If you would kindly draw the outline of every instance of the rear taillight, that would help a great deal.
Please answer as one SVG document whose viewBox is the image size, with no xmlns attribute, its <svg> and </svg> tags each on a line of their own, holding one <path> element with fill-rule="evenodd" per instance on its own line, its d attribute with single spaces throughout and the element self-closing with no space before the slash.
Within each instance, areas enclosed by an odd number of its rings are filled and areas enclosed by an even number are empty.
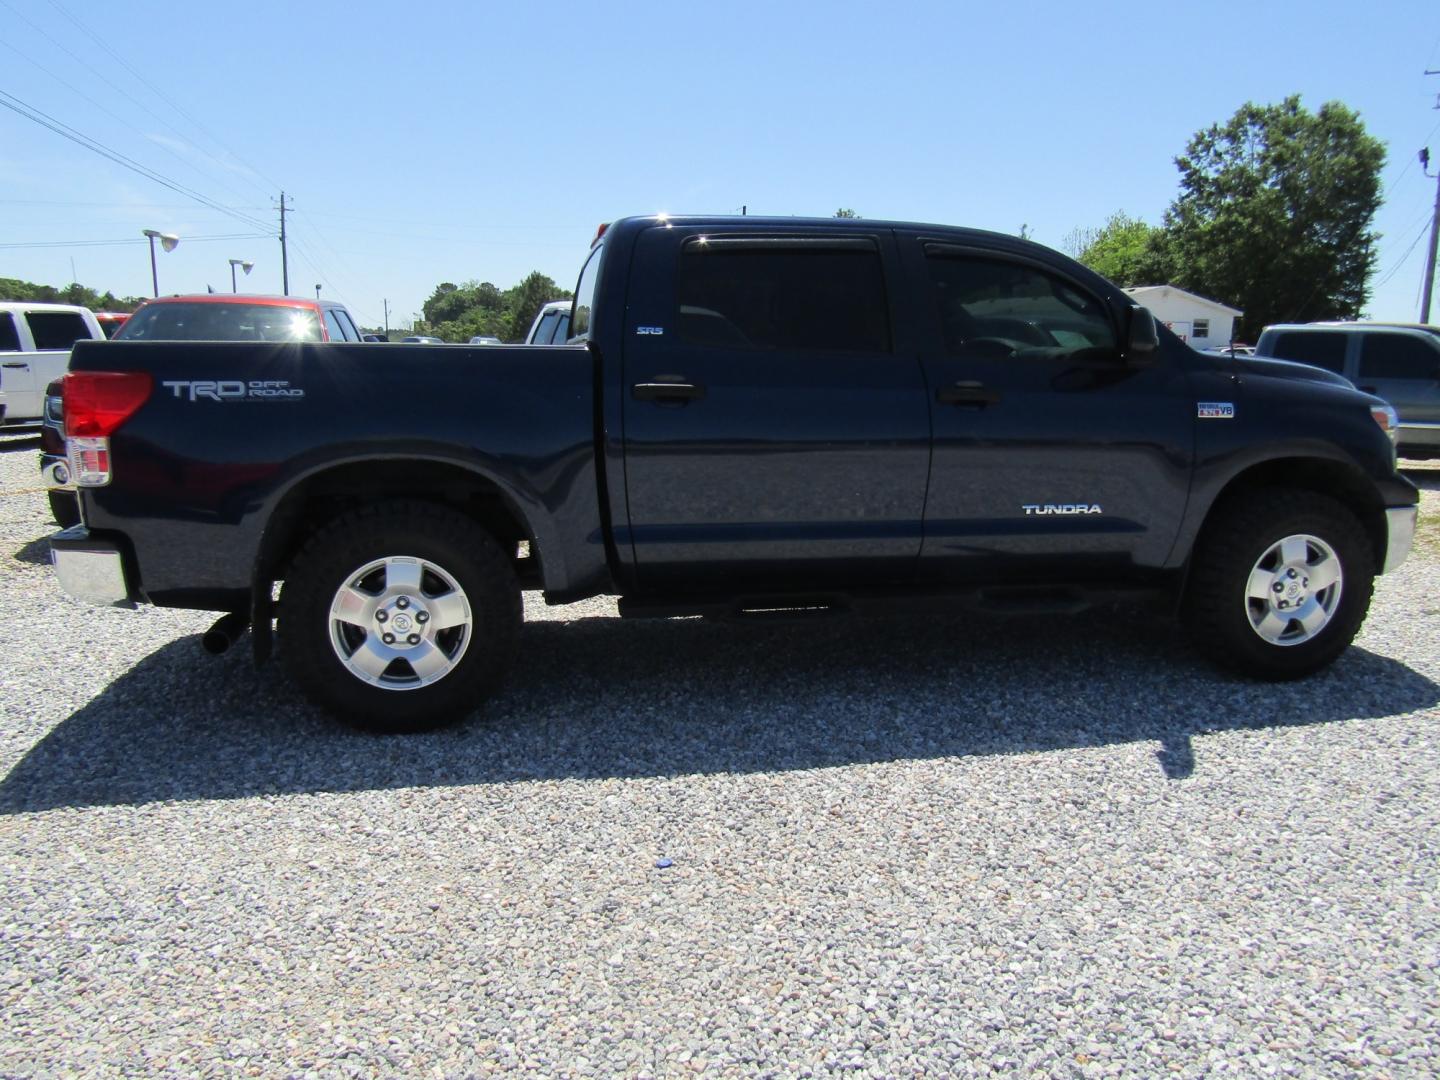
<svg viewBox="0 0 1440 1080">
<path fill-rule="evenodd" d="M 74 481 L 78 486 L 99 487 L 109 483 L 112 475 L 109 436 L 143 405 L 150 395 L 153 383 L 148 373 L 68 372 L 62 382 L 62 404 L 69 462 Z"/>
<path fill-rule="evenodd" d="M 69 372 L 63 377 L 62 397 L 66 437 L 107 437 L 144 404 L 151 392 L 153 382 L 149 373 Z"/>
</svg>

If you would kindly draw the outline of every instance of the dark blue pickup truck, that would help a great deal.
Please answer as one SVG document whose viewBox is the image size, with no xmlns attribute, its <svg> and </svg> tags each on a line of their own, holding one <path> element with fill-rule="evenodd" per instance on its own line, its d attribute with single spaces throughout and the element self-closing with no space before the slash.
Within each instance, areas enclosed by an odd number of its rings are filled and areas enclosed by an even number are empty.
<svg viewBox="0 0 1440 1080">
<path fill-rule="evenodd" d="M 1109 282 L 1055 252 L 1008 236 L 937 226 L 861 220 L 656 217 L 619 220 L 596 242 L 579 278 L 566 347 L 391 346 L 294 343 L 79 343 L 63 388 L 68 450 L 84 521 L 52 538 L 55 568 L 70 593 L 102 603 L 148 603 L 225 612 L 205 640 L 219 650 L 250 627 L 257 658 L 269 656 L 274 631 L 294 680 L 313 698 L 352 724 L 415 731 L 465 715 L 495 687 L 515 654 L 525 588 L 556 604 L 612 593 L 623 616 L 728 615 L 970 604 L 996 610 L 1069 610 L 1091 601 L 1159 599 L 1188 623 L 1201 649 L 1252 678 L 1298 678 L 1328 663 L 1348 646 L 1366 614 L 1374 577 L 1404 560 L 1415 528 L 1417 490 L 1395 470 L 1393 411 L 1335 374 L 1296 363 L 1205 356 L 1183 345 Z"/>
</svg>

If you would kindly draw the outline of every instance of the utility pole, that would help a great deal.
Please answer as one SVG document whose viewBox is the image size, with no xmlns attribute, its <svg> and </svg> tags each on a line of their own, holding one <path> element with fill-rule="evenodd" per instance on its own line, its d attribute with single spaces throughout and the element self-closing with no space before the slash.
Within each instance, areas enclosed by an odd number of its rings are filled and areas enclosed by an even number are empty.
<svg viewBox="0 0 1440 1080">
<path fill-rule="evenodd" d="M 388 299 L 383 299 L 382 301 L 384 308 L 384 328 L 388 340 L 389 327 L 388 322 Z"/>
<path fill-rule="evenodd" d="M 289 296 L 288 279 L 288 257 L 286 223 L 286 197 L 282 189 L 280 196 L 280 203 L 279 207 L 280 219 L 280 241 L 282 249 L 282 272 L 283 294 Z"/>
<path fill-rule="evenodd" d="M 1428 248 L 1422 295 L 1420 319 L 1421 323 L 1429 323 L 1430 310 L 1436 264 L 1437 242 L 1440 242 L 1440 168 L 1436 170 L 1436 199 Z M 1427 146 L 1420 151 L 1419 158 L 1425 175 L 1429 178 L 1429 151 Z M 1440 75 L 1440 70 L 1427 70 L 1423 73 L 1427 76 Z M 1437 95 L 1436 110 L 1440 110 L 1440 95 Z"/>
<path fill-rule="evenodd" d="M 1440 243 L 1440 167 L 1435 174 L 1436 184 L 1436 198 L 1432 220 L 1422 292 L 1420 322 L 1426 324 L 1430 322 L 1431 299 L 1433 290 L 1437 255 L 1437 243 Z M 1420 159 L 1427 178 L 1431 175 L 1428 169 L 1429 155 L 1427 147 L 1420 152 Z"/>
</svg>

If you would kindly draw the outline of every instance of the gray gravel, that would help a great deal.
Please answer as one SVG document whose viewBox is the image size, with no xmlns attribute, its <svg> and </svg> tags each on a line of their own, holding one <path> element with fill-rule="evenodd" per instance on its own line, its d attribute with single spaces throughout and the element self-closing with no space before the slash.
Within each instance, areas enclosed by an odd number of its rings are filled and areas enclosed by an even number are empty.
<svg viewBox="0 0 1440 1080">
<path fill-rule="evenodd" d="M 204 613 L 96 611 L 63 597 L 43 561 L 48 523 L 31 440 L 0 438 L 0 601 L 6 645 L 0 743 L 0 1074 L 473 1075 L 526 1068 L 538 1075 L 1434 1076 L 1440 1069 L 1440 748 L 1435 729 L 1440 691 L 1440 554 L 1431 548 L 1381 584 L 1362 640 L 1328 673 L 1295 686 L 1263 686 L 1226 679 L 1197 660 L 1174 629 L 1113 612 L 1060 620 L 843 621 L 750 628 L 694 622 L 621 623 L 605 601 L 556 610 L 529 603 L 522 664 L 502 698 L 461 728 L 410 739 L 353 735 L 299 702 L 275 666 L 255 671 L 243 650 L 212 659 L 199 649 Z M 1429 515 L 1440 513 L 1440 470 L 1419 471 Z"/>
</svg>

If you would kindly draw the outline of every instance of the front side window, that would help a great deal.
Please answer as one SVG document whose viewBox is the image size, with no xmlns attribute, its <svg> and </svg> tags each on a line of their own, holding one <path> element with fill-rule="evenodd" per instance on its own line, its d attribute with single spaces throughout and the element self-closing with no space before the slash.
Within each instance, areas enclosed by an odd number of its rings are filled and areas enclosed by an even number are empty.
<svg viewBox="0 0 1440 1080">
<path fill-rule="evenodd" d="M 930 254 L 927 259 L 948 352 L 980 358 L 1028 357 L 1056 358 L 1094 349 L 1116 352 L 1117 346 L 1115 331 L 1107 310 L 1099 301 L 1064 280 L 1028 265 L 968 255 L 956 256 Z"/>
<path fill-rule="evenodd" d="M 590 336 L 592 306 L 605 246 L 602 244 L 593 251 L 582 270 L 575 294 L 573 312 L 569 335 L 566 341 L 581 340 L 589 340 Z"/>
<path fill-rule="evenodd" d="M 334 310 L 326 308 L 323 312 L 323 316 L 328 340 L 334 342 L 340 342 L 345 340 L 344 333 Z"/>
<path fill-rule="evenodd" d="M 1417 380 L 1433 380 L 1440 376 L 1440 351 L 1424 340 L 1403 334 L 1381 333 L 1366 333 L 1363 338 L 1360 366 L 1360 377 L 1366 380 L 1400 379 Z"/>
<path fill-rule="evenodd" d="M 1270 356 L 1317 366 L 1343 375 L 1348 336 L 1340 332 L 1312 331 L 1278 333 L 1270 350 Z"/>
<path fill-rule="evenodd" d="M 0 312 L 0 351 L 20 351 L 20 344 L 17 331 L 11 314 L 7 312 Z"/>
<path fill-rule="evenodd" d="M 25 316 L 37 350 L 47 350 L 70 349 L 77 340 L 89 340 L 92 336 L 82 315 L 68 312 L 27 312 Z"/>
<path fill-rule="evenodd" d="M 879 251 L 869 240 L 695 238 L 682 248 L 677 287 L 679 337 L 688 344 L 729 349 L 888 352 L 891 346 L 888 306 Z"/>
</svg>

